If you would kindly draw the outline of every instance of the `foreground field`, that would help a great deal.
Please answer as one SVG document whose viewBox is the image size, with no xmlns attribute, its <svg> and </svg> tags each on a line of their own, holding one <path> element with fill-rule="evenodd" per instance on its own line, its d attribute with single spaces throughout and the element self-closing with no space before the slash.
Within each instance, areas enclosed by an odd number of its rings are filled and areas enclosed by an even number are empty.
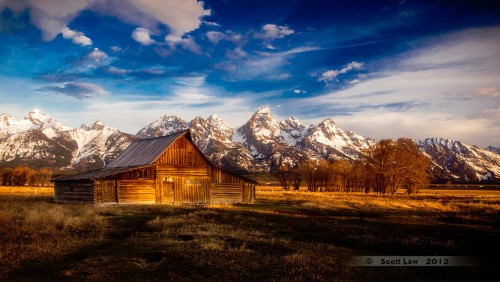
<svg viewBox="0 0 500 282">
<path fill-rule="evenodd" d="M 88 206 L 53 203 L 51 196 L 0 195 L 0 280 L 274 280 L 337 280 L 341 279 L 384 280 L 485 280 L 498 279 L 500 273 L 497 267 L 500 232 L 500 197 L 493 195 L 485 198 L 480 194 L 457 197 L 430 194 L 413 196 L 402 195 L 388 196 L 336 193 L 279 192 L 258 192 L 255 205 L 225 205 L 204 207 L 137 205 Z M 441 256 L 470 256 L 475 265 L 462 267 L 360 267 L 351 265 L 352 257 L 368 255 Z"/>
</svg>

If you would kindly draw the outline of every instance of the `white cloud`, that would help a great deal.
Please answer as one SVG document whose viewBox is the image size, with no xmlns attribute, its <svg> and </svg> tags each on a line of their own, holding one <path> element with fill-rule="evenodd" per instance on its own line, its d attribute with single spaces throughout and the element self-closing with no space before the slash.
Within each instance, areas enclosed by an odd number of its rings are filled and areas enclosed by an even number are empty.
<svg viewBox="0 0 500 282">
<path fill-rule="evenodd" d="M 215 45 L 224 40 L 229 41 L 241 47 L 246 43 L 242 35 L 237 33 L 233 32 L 229 30 L 225 32 L 226 33 L 215 31 L 207 31 L 206 35 L 209 41 Z"/>
<path fill-rule="evenodd" d="M 340 73 L 346 73 L 352 70 L 358 70 L 362 68 L 363 64 L 363 63 L 358 62 L 354 61 L 350 63 L 344 66 L 345 67 L 340 70 Z"/>
<path fill-rule="evenodd" d="M 147 46 L 152 44 L 156 42 L 150 38 L 150 30 L 146 29 L 147 28 L 137 27 L 133 32 L 131 37 L 142 45 Z"/>
<path fill-rule="evenodd" d="M 155 68 L 150 68 L 142 70 L 143 73 L 158 75 L 162 75 L 166 73 L 165 72 L 163 69 Z"/>
<path fill-rule="evenodd" d="M 311 47 L 298 47 L 286 51 L 270 53 L 268 52 L 263 52 L 257 53 L 257 56 L 253 55 L 249 55 L 242 60 L 238 62 L 238 66 L 227 62 L 224 62 L 216 66 L 219 68 L 227 71 L 227 75 L 226 79 L 233 80 L 250 80 L 259 77 L 273 80 L 280 79 L 277 73 L 283 72 L 282 68 L 291 63 L 287 60 L 299 53 L 309 52 L 319 50 L 321 48 Z"/>
<path fill-rule="evenodd" d="M 112 74 L 121 75 L 128 74 L 132 72 L 131 70 L 123 69 L 114 67 L 110 67 L 106 69 L 106 72 Z"/>
<path fill-rule="evenodd" d="M 206 34 L 207 37 L 210 42 L 214 44 L 217 44 L 222 40 L 228 39 L 227 38 L 226 34 L 216 31 L 208 31 Z"/>
<path fill-rule="evenodd" d="M 293 30 L 286 26 L 280 26 L 273 24 L 267 24 L 262 26 L 262 32 L 258 32 L 254 33 L 253 37 L 257 39 L 261 39 L 270 41 L 288 36 L 294 33 L 294 30 Z"/>
<path fill-rule="evenodd" d="M 146 14 L 151 16 L 160 22 L 166 25 L 170 28 L 170 36 L 173 37 L 180 38 L 185 34 L 199 28 L 202 22 L 200 19 L 211 14 L 211 10 L 205 10 L 203 6 L 205 2 L 199 2 L 195 0 L 172 0 L 168 1 L 146 0 L 136 0 L 131 2 L 133 5 Z"/>
<path fill-rule="evenodd" d="M 242 126 L 256 109 L 249 107 L 251 97 L 254 97 L 253 93 L 227 93 L 224 89 L 207 85 L 204 75 L 199 77 L 192 77 L 176 78 L 176 83 L 174 87 L 165 90 L 164 98 L 150 97 L 142 95 L 114 96 L 108 96 L 95 99 L 82 101 L 82 110 L 78 114 L 79 118 L 73 122 L 78 125 L 83 119 L 94 120 L 99 118 L 106 124 L 134 134 L 140 129 L 160 116 L 167 114 L 174 115 L 190 120 L 197 116 L 207 117 L 215 113 L 225 119 L 226 124 L 232 127 Z M 63 117 L 67 119 L 74 119 L 75 113 L 68 113 Z M 123 116 L 129 117 L 125 120 Z M 109 111 L 110 107 L 114 111 Z"/>
<path fill-rule="evenodd" d="M 17 12 L 21 12 L 26 9 L 29 9 L 31 21 L 36 27 L 42 31 L 42 38 L 46 41 L 50 41 L 53 39 L 66 28 L 71 21 L 83 10 L 89 7 L 94 1 L 58 1 L 36 0 L 19 0 L 17 1 L 6 1 L 4 5 Z"/>
<path fill-rule="evenodd" d="M 319 77 L 319 81 L 320 81 L 328 82 L 333 80 L 341 73 L 337 70 L 329 70 L 322 73 L 320 79 Z"/>
<path fill-rule="evenodd" d="M 104 52 L 97 48 L 94 48 L 90 53 L 86 55 L 86 58 L 91 60 L 95 62 L 100 62 L 109 57 L 108 56 L 105 52 Z"/>
<path fill-rule="evenodd" d="M 197 43 L 192 36 L 179 37 L 170 35 L 165 36 L 165 40 L 170 48 L 173 49 L 180 45 L 182 48 L 196 54 L 202 54 L 201 47 L 201 46 L 197 44 Z"/>
<path fill-rule="evenodd" d="M 264 44 L 264 47 L 271 50 L 275 50 L 276 49 L 272 44 L 268 43 L 269 44 Z"/>
<path fill-rule="evenodd" d="M 358 62 L 354 61 L 350 63 L 345 65 L 342 69 L 338 70 L 329 70 L 322 73 L 320 79 L 319 77 L 319 81 L 329 82 L 334 80 L 339 74 L 344 74 L 350 71 L 354 70 L 358 70 L 362 68 L 363 64 L 363 63 Z"/>
<path fill-rule="evenodd" d="M 238 59 L 243 58 L 247 56 L 247 52 L 245 52 L 242 48 L 238 47 L 234 48 L 236 49 L 231 50 L 227 50 L 226 53 L 227 58 L 232 59 Z"/>
<path fill-rule="evenodd" d="M 62 33 L 63 38 L 68 39 L 72 39 L 72 42 L 79 45 L 85 46 L 92 45 L 92 40 L 84 35 L 82 32 L 80 32 L 72 30 L 67 27 L 63 28 Z"/>
<path fill-rule="evenodd" d="M 106 15 L 115 16 L 125 22 L 140 26 L 149 30 L 158 31 L 159 24 L 163 24 L 169 27 L 169 37 L 181 39 L 186 34 L 198 28 L 202 23 L 202 17 L 210 15 L 211 11 L 204 8 L 204 2 L 195 0 L 171 0 L 167 1 L 147 0 L 122 1 L 116 0 L 101 1 L 93 0 L 68 0 L 64 1 L 42 0 L 17 0 L 0 2 L 0 8 L 7 7 L 16 12 L 21 12 L 29 8 L 31 21 L 36 27 L 42 31 L 42 38 L 46 41 L 51 41 L 69 25 L 83 10 L 88 9 L 96 11 Z M 78 42 L 84 42 L 84 38 L 79 38 Z"/>
<path fill-rule="evenodd" d="M 290 74 L 286 73 L 282 73 L 284 74 L 280 74 L 278 78 L 280 80 L 285 80 L 289 78 L 290 78 Z"/>
<path fill-rule="evenodd" d="M 202 46 L 198 45 L 192 36 L 186 36 L 188 37 L 184 38 L 180 41 L 180 45 L 185 49 L 199 55 L 200 54 L 202 54 L 201 47 Z"/>
<path fill-rule="evenodd" d="M 111 51 L 116 53 L 117 52 L 123 51 L 122 50 L 122 48 L 118 46 L 114 46 L 110 47 L 110 49 Z"/>
<path fill-rule="evenodd" d="M 211 26 L 220 27 L 221 25 L 215 22 L 205 21 L 204 20 L 204 24 Z"/>
</svg>

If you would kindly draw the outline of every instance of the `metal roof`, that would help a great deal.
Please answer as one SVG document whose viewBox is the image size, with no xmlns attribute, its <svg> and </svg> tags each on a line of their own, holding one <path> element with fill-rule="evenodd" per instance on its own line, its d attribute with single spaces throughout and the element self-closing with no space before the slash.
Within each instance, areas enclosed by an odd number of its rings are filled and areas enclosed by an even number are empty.
<svg viewBox="0 0 500 282">
<path fill-rule="evenodd" d="M 65 181 L 88 180 L 94 180 L 121 173 L 138 168 L 141 166 L 137 167 L 133 167 L 111 168 L 106 168 L 95 170 L 89 171 L 74 175 L 56 178 L 51 181 Z"/>
<path fill-rule="evenodd" d="M 176 141 L 180 137 L 187 134 L 187 138 L 191 140 L 191 138 L 188 130 L 160 137 L 148 139 L 141 139 L 133 141 L 120 155 L 105 166 L 105 168 L 131 167 L 149 165 L 153 164 L 156 159 L 161 156 L 162 153 L 166 151 L 168 147 Z"/>
</svg>

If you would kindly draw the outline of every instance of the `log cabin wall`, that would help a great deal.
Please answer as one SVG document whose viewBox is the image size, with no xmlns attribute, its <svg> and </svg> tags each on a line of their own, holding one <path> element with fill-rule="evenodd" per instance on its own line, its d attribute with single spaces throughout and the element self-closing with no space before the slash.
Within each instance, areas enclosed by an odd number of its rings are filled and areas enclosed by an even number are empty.
<svg viewBox="0 0 500 282">
<path fill-rule="evenodd" d="M 86 181 L 67 181 L 55 182 L 54 187 L 54 200 L 57 202 L 79 202 L 94 203 L 94 181 L 90 180 Z"/>
</svg>

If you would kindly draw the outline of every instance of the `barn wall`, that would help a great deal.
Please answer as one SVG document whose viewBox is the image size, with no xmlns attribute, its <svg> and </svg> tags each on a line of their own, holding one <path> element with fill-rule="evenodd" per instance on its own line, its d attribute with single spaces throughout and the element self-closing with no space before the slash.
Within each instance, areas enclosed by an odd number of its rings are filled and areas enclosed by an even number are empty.
<svg viewBox="0 0 500 282">
<path fill-rule="evenodd" d="M 94 182 L 89 180 L 82 180 L 80 181 L 56 181 L 54 184 L 54 200 L 57 202 L 83 202 L 94 203 Z"/>
<path fill-rule="evenodd" d="M 116 174 L 105 177 L 103 180 L 126 180 L 145 179 L 154 180 L 156 172 L 155 171 L 155 166 L 150 166 L 148 167 L 143 167 Z"/>
<path fill-rule="evenodd" d="M 135 180 L 117 180 L 118 203 L 155 203 L 155 180 L 141 179 Z"/>
<path fill-rule="evenodd" d="M 156 185 L 157 189 L 156 196 L 156 201 L 161 203 L 161 189 L 163 189 L 163 183 L 167 180 L 173 182 L 174 192 L 174 202 L 186 204 L 203 204 L 210 203 L 210 184 L 208 175 L 209 167 L 209 163 L 193 143 L 184 136 L 174 142 L 156 161 Z"/>
<path fill-rule="evenodd" d="M 209 185 L 209 181 L 208 177 L 178 177 L 174 179 L 174 195 L 175 203 L 192 204 L 205 204 L 210 203 Z"/>
<path fill-rule="evenodd" d="M 211 199 L 212 203 L 234 203 L 243 201 L 243 183 L 213 183 L 211 186 Z"/>
<path fill-rule="evenodd" d="M 214 203 L 231 203 L 240 202 L 253 203 L 255 198 L 255 184 L 239 176 L 215 167 L 211 167 L 210 170 L 211 190 L 210 188 L 211 201 Z"/>
<path fill-rule="evenodd" d="M 209 165 L 207 161 L 200 151 L 195 147 L 195 145 L 184 136 L 183 136 L 170 145 L 168 149 L 156 160 L 156 164 L 159 165 L 187 166 L 204 166 Z"/>
<path fill-rule="evenodd" d="M 98 181 L 95 181 L 93 193 L 94 201 L 92 202 L 97 203 L 103 203 L 102 190 L 102 181 L 100 180 L 96 180 Z"/>
</svg>

